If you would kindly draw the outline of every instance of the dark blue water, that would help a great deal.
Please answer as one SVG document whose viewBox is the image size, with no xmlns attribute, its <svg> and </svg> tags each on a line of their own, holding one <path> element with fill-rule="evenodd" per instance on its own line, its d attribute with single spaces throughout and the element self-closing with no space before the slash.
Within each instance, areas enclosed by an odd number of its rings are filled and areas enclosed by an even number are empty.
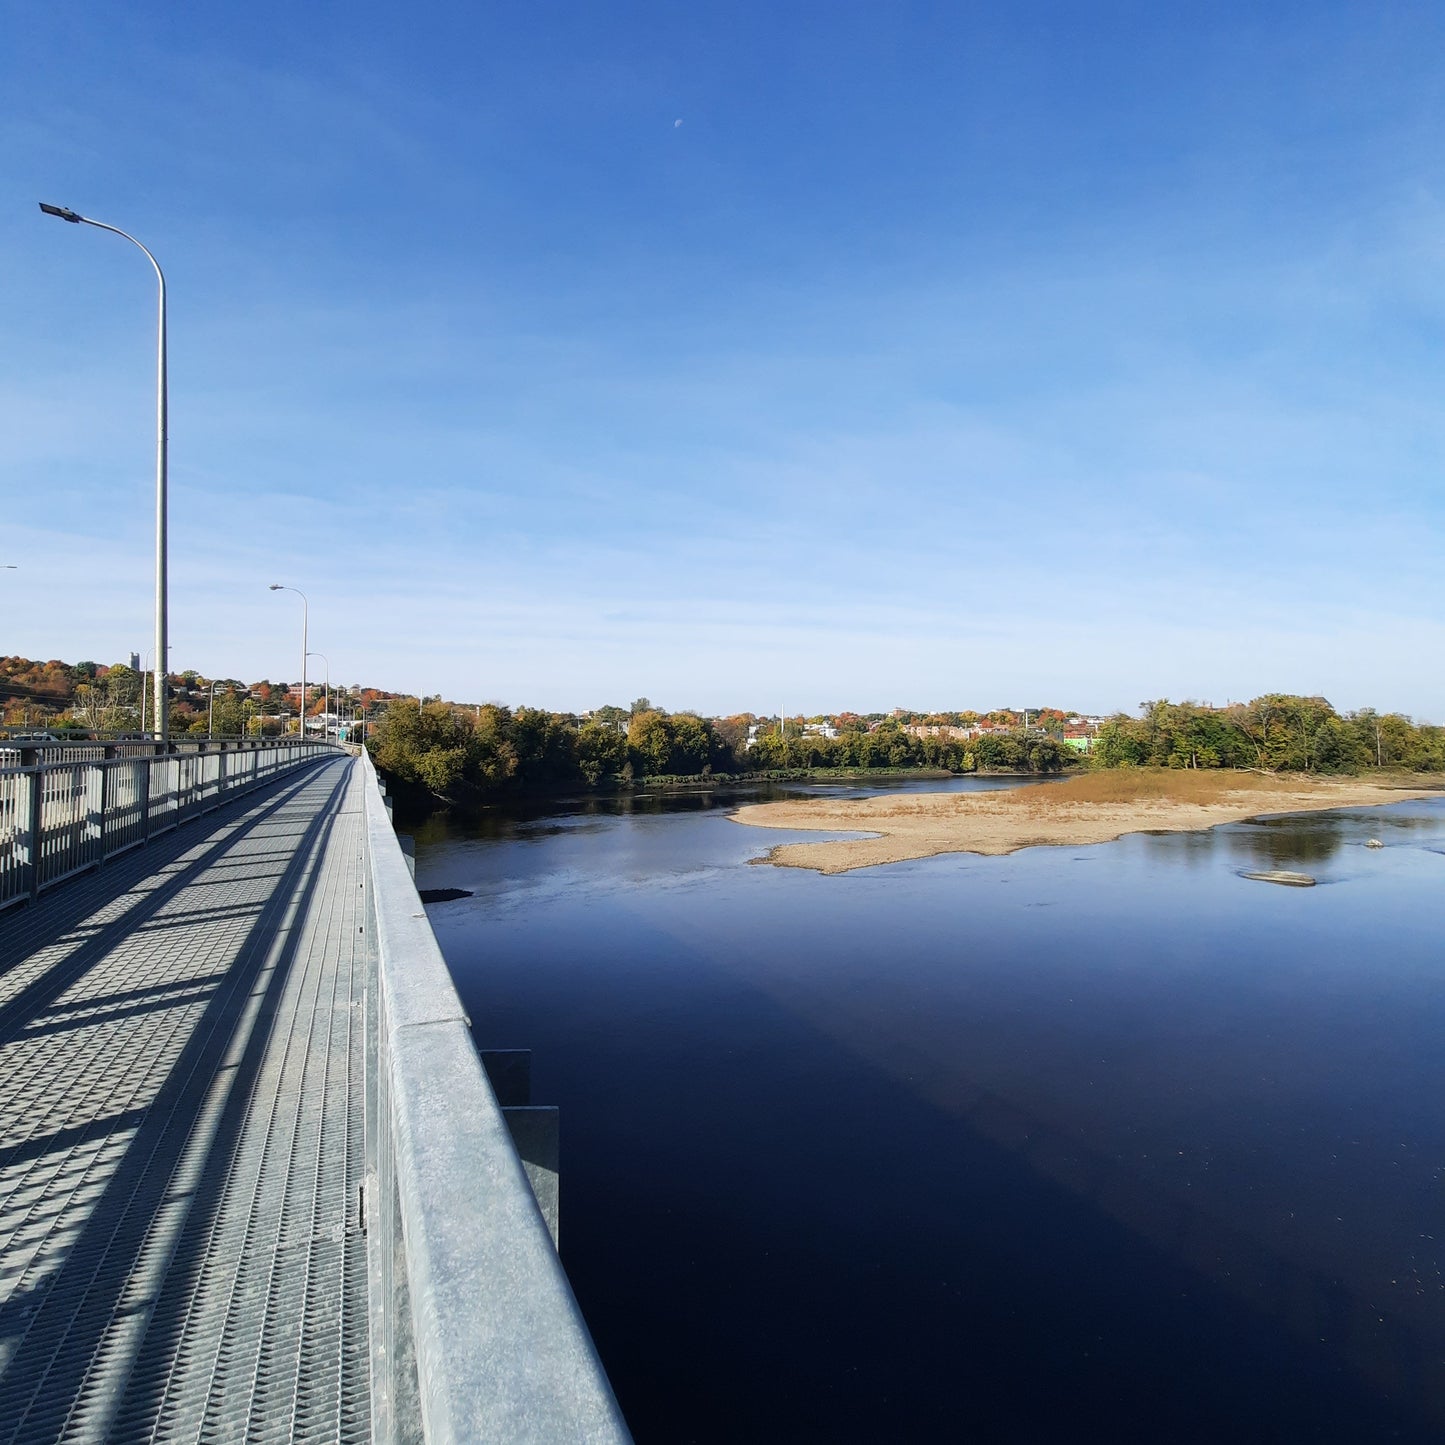
<svg viewBox="0 0 1445 1445">
<path fill-rule="evenodd" d="M 790 835 L 730 823 L 736 793 L 579 805 L 467 824 L 438 817 L 418 832 L 418 884 L 473 889 L 476 896 L 428 909 L 483 1046 L 534 1049 L 534 1099 L 562 1106 L 562 1257 L 638 1442 L 999 1440 L 1344 1441 L 1439 1439 L 1445 1419 L 1445 1209 L 1445 967 L 1441 954 L 1445 800 L 986 858 L 954 855 L 833 877 L 748 863 Z M 1291 890 L 1241 878 L 1261 866 L 1310 871 L 1322 886 Z"/>
</svg>

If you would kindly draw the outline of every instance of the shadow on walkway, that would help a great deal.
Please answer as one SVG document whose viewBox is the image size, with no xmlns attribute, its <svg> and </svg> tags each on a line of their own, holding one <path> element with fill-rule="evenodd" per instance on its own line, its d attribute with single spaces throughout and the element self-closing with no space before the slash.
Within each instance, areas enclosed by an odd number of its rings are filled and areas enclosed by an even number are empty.
<svg viewBox="0 0 1445 1445">
<path fill-rule="evenodd" d="M 213 989 L 155 1095 L 143 1109 L 123 1110 L 91 1126 L 62 1130 L 4 1151 L 0 1164 L 135 1131 L 78 1227 L 67 1240 L 58 1270 L 47 1261 L 0 1305 L 0 1347 L 11 1356 L 0 1380 L 0 1442 L 62 1439 L 78 1412 L 98 1410 L 106 1438 L 149 1438 L 176 1361 L 176 1350 L 271 1034 L 271 1027 L 304 934 L 283 920 L 304 918 L 322 877 L 319 866 L 351 769 L 334 763 L 279 782 L 270 797 L 251 794 L 217 811 L 215 835 L 197 850 L 196 833 L 163 839 L 146 851 L 157 885 L 0 1008 L 0 1046 L 27 1031 L 70 1028 L 70 1021 L 39 1022 L 42 1012 L 248 836 L 305 804 L 309 815 L 268 898 L 254 906 L 255 918 L 224 970 L 147 988 L 98 995 L 94 1003 L 123 1017 L 153 1009 L 197 1005 L 196 988 Z M 193 1189 L 174 1193 L 173 1182 L 203 1108 L 219 1091 L 224 1097 Z M 135 889 L 134 870 L 115 868 L 84 890 L 76 905 L 91 914 Z M 195 851 L 174 873 L 161 871 Z M 51 915 L 67 912 L 58 894 Z M 175 1239 L 169 1253 L 156 1240 Z"/>
</svg>

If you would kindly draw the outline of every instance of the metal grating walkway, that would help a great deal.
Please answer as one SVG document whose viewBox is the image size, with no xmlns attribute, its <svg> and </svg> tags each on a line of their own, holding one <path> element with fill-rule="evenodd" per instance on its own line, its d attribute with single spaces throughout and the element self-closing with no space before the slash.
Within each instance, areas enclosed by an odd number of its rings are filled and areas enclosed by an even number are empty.
<svg viewBox="0 0 1445 1445">
<path fill-rule="evenodd" d="M 38 904 L 0 915 L 0 1445 L 48 1441 L 345 1441 L 371 1438 L 365 1242 L 358 1217 L 364 1142 L 364 926 L 362 776 L 350 759 L 335 759 L 235 802 L 44 897 Z"/>
</svg>

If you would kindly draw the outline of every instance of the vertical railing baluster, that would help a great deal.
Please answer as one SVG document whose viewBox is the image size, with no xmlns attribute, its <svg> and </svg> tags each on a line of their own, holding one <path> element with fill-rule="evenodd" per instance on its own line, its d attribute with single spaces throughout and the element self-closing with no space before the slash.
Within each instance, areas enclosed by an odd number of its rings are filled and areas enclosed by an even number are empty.
<svg viewBox="0 0 1445 1445">
<path fill-rule="evenodd" d="M 39 896 L 41 882 L 41 840 L 43 801 L 43 773 L 39 762 L 30 773 L 30 794 L 28 798 L 29 826 L 29 837 L 28 854 L 31 873 L 30 882 L 30 894 L 32 901 Z"/>
</svg>

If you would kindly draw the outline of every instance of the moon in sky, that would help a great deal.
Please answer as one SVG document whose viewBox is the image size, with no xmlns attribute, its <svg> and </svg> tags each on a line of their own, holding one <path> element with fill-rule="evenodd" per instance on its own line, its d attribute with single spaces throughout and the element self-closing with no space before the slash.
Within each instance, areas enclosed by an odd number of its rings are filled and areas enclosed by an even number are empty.
<svg viewBox="0 0 1445 1445">
<path fill-rule="evenodd" d="M 682 119 L 679 118 L 674 120 L 674 128 L 679 128 L 683 123 Z"/>
</svg>

